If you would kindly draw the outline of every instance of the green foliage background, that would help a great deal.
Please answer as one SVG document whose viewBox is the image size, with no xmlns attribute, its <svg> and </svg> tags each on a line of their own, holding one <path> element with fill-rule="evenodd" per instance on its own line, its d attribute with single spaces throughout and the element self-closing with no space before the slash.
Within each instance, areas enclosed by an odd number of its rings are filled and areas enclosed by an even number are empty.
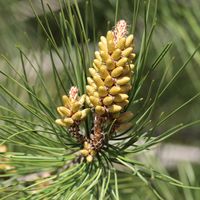
<svg viewBox="0 0 200 200">
<path fill-rule="evenodd" d="M 188 163 L 176 162 L 172 169 L 162 165 L 156 156 L 146 155 L 144 152 L 159 142 L 161 147 L 166 143 L 178 144 L 185 144 L 185 150 L 177 153 L 183 154 L 188 150 L 187 145 L 199 148 L 199 125 L 200 113 L 199 108 L 200 76 L 200 52 L 198 48 L 200 40 L 200 16 L 198 8 L 200 4 L 198 0 L 184 1 L 173 0 L 159 1 L 156 7 L 156 0 L 148 1 L 113 0 L 65 1 L 50 1 L 41 3 L 35 1 L 29 2 L 12 0 L 8 1 L 0 0 L 0 42 L 0 51 L 2 55 L 0 62 L 0 143 L 8 145 L 9 151 L 6 155 L 2 154 L 2 158 L 8 158 L 12 160 L 8 164 L 15 166 L 16 171 L 0 172 L 0 198 L 5 199 L 79 199 L 187 199 L 196 200 L 200 194 L 199 189 L 199 160 Z M 106 172 L 99 163 L 91 167 L 84 163 L 80 166 L 75 165 L 68 170 L 63 169 L 64 165 L 76 157 L 75 152 L 80 149 L 74 140 L 67 135 L 65 130 L 55 125 L 54 120 L 57 116 L 56 108 L 61 102 L 61 96 L 67 93 L 71 85 L 76 85 L 84 93 L 85 78 L 100 36 L 105 34 L 115 23 L 119 19 L 125 19 L 130 25 L 130 32 L 134 33 L 136 40 L 137 68 L 136 89 L 130 93 L 134 100 L 129 107 L 136 115 L 133 139 L 145 140 L 144 144 L 135 145 L 130 151 L 134 152 L 128 156 L 120 155 L 115 161 L 126 166 L 127 173 L 123 173 L 123 167 L 115 167 Z M 41 178 L 37 181 L 23 181 L 19 178 L 29 174 L 43 172 L 51 172 L 51 176 L 46 179 L 53 185 L 37 195 L 31 192 L 45 179 Z M 167 175 L 180 179 L 183 183 L 175 180 Z M 127 144 L 122 142 L 118 146 Z M 143 85 L 143 77 L 146 77 Z"/>
</svg>

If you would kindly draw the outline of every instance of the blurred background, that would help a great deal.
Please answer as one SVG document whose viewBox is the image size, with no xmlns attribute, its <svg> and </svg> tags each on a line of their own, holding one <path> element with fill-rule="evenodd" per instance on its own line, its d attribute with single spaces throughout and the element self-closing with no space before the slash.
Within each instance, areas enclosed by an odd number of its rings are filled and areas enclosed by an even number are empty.
<svg viewBox="0 0 200 200">
<path fill-rule="evenodd" d="M 168 72 L 165 82 L 170 81 L 172 77 L 193 53 L 200 43 L 200 4 L 199 0 L 163 0 L 158 1 L 157 20 L 147 60 L 151 64 L 157 55 L 167 43 L 173 43 L 172 47 L 162 62 L 162 67 L 158 69 L 152 78 L 160 80 L 161 74 L 167 66 Z M 36 19 L 28 0 L 0 0 L 0 54 L 5 56 L 13 63 L 20 68 L 21 62 L 18 47 L 24 50 L 33 63 L 39 63 L 47 77 L 50 72 L 50 60 L 46 37 Z M 200 179 L 197 177 L 200 170 L 200 126 L 194 126 L 184 130 L 165 141 L 165 143 L 160 145 L 153 151 L 142 156 L 142 160 L 155 166 L 154 167 L 162 169 L 164 171 L 167 169 L 169 173 L 174 174 L 188 184 L 196 185 L 200 185 Z M 200 91 L 200 51 L 198 51 L 188 65 L 176 82 L 159 101 L 155 114 L 159 116 L 162 111 L 170 111 L 185 102 Z M 96 44 L 96 40 L 93 36 L 93 29 L 98 37 L 113 26 L 115 18 L 116 0 L 93 0 L 94 22 L 87 12 L 87 8 L 91 1 L 78 0 L 79 7 L 85 24 L 87 24 L 87 31 L 90 44 Z M 166 126 L 171 127 L 176 124 L 183 122 L 188 122 L 200 119 L 200 101 L 197 99 L 191 102 L 188 106 L 169 119 Z M 46 3 L 50 6 L 55 15 L 60 11 L 59 1 L 55 0 L 44 0 L 44 5 L 47 12 L 50 28 L 56 42 L 62 51 L 62 41 L 55 22 L 51 16 Z M 119 8 L 118 19 L 126 19 L 130 24 L 132 20 L 133 0 L 124 0 L 119 2 Z M 143 11 L 140 10 L 134 33 L 136 38 L 136 51 L 139 51 L 143 29 Z M 46 21 L 43 15 L 43 9 L 39 0 L 33 0 L 32 5 L 42 21 Z M 185 199 L 198 199 L 199 193 L 192 192 L 187 190 L 183 190 Z M 0 58 L 0 69 L 9 70 L 5 59 Z M 168 195 L 167 199 L 173 199 L 171 194 L 168 188 Z M 176 199 L 180 199 L 179 193 L 182 191 L 174 191 L 177 195 Z M 30 69 L 29 77 L 33 76 Z M 1 82 L 7 81 L 1 78 Z M 55 64 L 59 66 L 59 61 Z"/>
</svg>

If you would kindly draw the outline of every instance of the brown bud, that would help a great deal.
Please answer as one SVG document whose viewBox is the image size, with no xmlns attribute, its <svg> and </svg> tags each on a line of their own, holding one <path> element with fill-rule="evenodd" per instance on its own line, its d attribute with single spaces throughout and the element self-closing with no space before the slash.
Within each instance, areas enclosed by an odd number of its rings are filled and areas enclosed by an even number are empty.
<svg viewBox="0 0 200 200">
<path fill-rule="evenodd" d="M 118 122 L 121 123 L 127 122 L 133 118 L 133 113 L 129 111 L 127 112 L 125 112 L 121 114 L 120 115 L 117 119 Z"/>
<path fill-rule="evenodd" d="M 127 131 L 133 126 L 132 123 L 123 123 L 125 124 L 121 124 L 116 130 L 118 132 L 123 132 Z"/>
</svg>

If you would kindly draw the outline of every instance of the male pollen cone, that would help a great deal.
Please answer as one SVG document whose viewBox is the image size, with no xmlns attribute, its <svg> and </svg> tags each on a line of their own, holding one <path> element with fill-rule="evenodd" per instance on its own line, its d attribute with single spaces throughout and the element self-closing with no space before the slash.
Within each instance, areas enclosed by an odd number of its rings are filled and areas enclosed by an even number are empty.
<svg viewBox="0 0 200 200">
<path fill-rule="evenodd" d="M 125 106 L 129 103 L 127 95 L 131 88 L 131 81 L 134 67 L 133 60 L 135 58 L 134 49 L 134 36 L 131 34 L 127 36 L 127 23 L 123 20 L 119 20 L 114 29 L 107 32 L 106 37 L 102 36 L 100 37 L 100 41 L 98 44 L 99 50 L 95 52 L 95 58 L 93 62 L 93 66 L 89 68 L 90 77 L 87 78 L 88 84 L 86 87 L 89 103 L 90 106 L 95 108 L 96 114 L 100 115 L 109 114 L 114 116 L 117 113 L 122 112 Z"/>
</svg>

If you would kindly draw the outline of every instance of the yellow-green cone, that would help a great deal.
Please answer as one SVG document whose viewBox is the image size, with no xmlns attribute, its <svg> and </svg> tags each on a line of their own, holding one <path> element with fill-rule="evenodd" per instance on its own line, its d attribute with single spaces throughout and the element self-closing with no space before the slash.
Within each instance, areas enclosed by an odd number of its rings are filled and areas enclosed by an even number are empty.
<svg viewBox="0 0 200 200">
<path fill-rule="evenodd" d="M 63 95 L 62 99 L 63 101 L 64 106 L 61 106 L 57 107 L 57 110 L 59 114 L 60 114 L 62 118 L 60 119 L 56 119 L 55 122 L 60 125 L 65 127 L 69 127 L 73 125 L 76 122 L 78 122 L 86 118 L 89 109 L 80 110 L 86 100 L 86 95 L 82 95 L 80 98 L 78 95 L 78 89 L 75 87 L 71 87 L 70 91 L 69 92 L 69 96 Z M 94 94 L 95 90 L 91 85 L 88 85 L 87 88 L 88 93 L 93 94 Z M 88 80 L 92 81 L 94 80 L 90 79 Z"/>
<path fill-rule="evenodd" d="M 128 93 L 131 89 L 132 71 L 134 68 L 133 60 L 135 56 L 134 51 L 134 45 L 133 43 L 134 39 L 133 35 L 127 35 L 127 25 L 124 20 L 120 20 L 116 25 L 115 30 L 107 32 L 106 37 L 102 36 L 100 37 L 100 41 L 98 44 L 99 50 L 95 52 L 95 58 L 93 62 L 93 67 L 89 68 L 89 71 L 91 76 L 87 78 L 88 84 L 86 87 L 87 95 L 90 97 L 88 99 L 90 100 L 89 104 L 93 106 L 95 111 L 99 115 L 104 115 L 105 113 L 109 113 L 114 116 L 117 113 L 122 112 L 124 107 L 128 104 Z"/>
</svg>

